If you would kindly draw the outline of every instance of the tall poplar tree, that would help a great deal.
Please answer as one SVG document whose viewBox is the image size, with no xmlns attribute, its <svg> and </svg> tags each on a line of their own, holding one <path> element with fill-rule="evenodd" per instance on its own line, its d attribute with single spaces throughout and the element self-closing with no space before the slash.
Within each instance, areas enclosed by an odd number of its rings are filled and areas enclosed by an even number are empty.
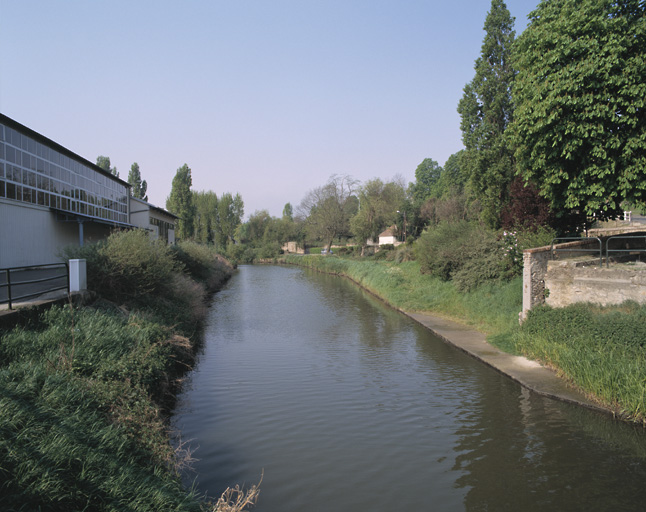
<svg viewBox="0 0 646 512">
<path fill-rule="evenodd" d="M 142 180 L 140 171 L 139 166 L 136 161 L 132 165 L 128 175 L 128 182 L 132 187 L 132 196 L 145 201 L 149 200 L 146 194 L 147 188 L 147 184 L 146 180 Z"/>
<path fill-rule="evenodd" d="M 193 238 L 194 226 L 195 206 L 191 189 L 192 183 L 191 170 L 186 163 L 178 169 L 172 183 L 171 193 L 166 202 L 166 209 L 179 217 L 177 224 L 177 236 L 182 239 Z"/>
<path fill-rule="evenodd" d="M 502 0 L 492 0 L 490 9 L 485 20 L 484 29 L 486 33 L 481 50 L 481 56 L 475 61 L 475 75 L 472 81 L 465 86 L 463 96 L 458 105 L 458 111 L 461 116 L 461 127 L 465 149 L 461 164 L 469 176 L 470 188 L 482 204 L 483 220 L 492 227 L 497 227 L 500 222 L 500 213 L 507 199 L 508 189 L 515 172 L 512 152 L 504 135 L 505 130 L 512 119 L 513 111 L 511 88 L 516 73 L 512 65 L 512 46 L 515 38 L 514 19 Z"/>
<path fill-rule="evenodd" d="M 96 165 L 102 169 L 109 172 L 115 176 L 119 178 L 119 173 L 116 167 L 111 167 L 111 163 L 110 158 L 106 156 L 101 155 L 97 156 Z"/>
<path fill-rule="evenodd" d="M 244 203 L 239 193 L 234 196 L 230 193 L 225 193 L 218 199 L 217 206 L 218 215 L 217 232 L 217 240 L 219 249 L 224 250 L 230 244 L 236 242 L 235 237 L 236 230 L 241 223 L 244 213 Z"/>
</svg>

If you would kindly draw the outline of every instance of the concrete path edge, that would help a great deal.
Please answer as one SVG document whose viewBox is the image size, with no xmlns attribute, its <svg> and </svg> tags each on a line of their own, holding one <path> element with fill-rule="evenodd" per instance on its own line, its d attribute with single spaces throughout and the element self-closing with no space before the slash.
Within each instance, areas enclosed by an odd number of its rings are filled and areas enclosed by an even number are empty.
<svg viewBox="0 0 646 512">
<path fill-rule="evenodd" d="M 484 363 L 515 381 L 524 387 L 538 394 L 588 408 L 615 416 L 616 412 L 595 402 L 589 398 L 581 391 L 570 385 L 552 370 L 543 366 L 538 362 L 519 356 L 506 353 L 488 343 L 484 334 L 452 321 L 423 312 L 411 312 L 399 310 L 404 314 L 430 330 L 441 339 Z"/>
</svg>

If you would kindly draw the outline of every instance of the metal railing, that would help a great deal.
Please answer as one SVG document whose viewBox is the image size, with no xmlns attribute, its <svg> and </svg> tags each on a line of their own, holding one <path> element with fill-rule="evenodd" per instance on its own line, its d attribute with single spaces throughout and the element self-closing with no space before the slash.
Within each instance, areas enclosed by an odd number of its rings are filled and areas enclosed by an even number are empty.
<svg viewBox="0 0 646 512">
<path fill-rule="evenodd" d="M 609 268 L 610 253 L 646 253 L 646 235 L 631 236 L 629 235 L 616 235 L 609 237 L 606 241 L 606 256 L 607 268 Z M 623 240 L 639 239 L 644 241 L 645 248 L 641 249 L 636 248 L 610 249 L 609 246 L 611 240 Z"/>
<path fill-rule="evenodd" d="M 12 309 L 13 303 L 20 300 L 36 297 L 43 294 L 55 291 L 64 290 L 69 294 L 69 268 L 67 263 L 57 263 L 51 264 L 37 265 L 0 269 L 0 304 L 8 303 L 9 309 Z M 43 283 L 48 283 L 55 281 L 59 281 L 54 287 L 40 286 Z M 22 294 L 18 296 L 14 295 L 19 289 L 23 289 Z M 61 269 L 65 272 L 56 272 L 57 269 Z M 6 288 L 6 298 L 3 292 Z M 64 279 L 64 284 L 59 283 Z M 18 280 L 14 279 L 18 276 Z"/>
<path fill-rule="evenodd" d="M 590 252 L 595 253 L 599 255 L 599 266 L 602 266 L 603 256 L 603 245 L 601 239 L 597 237 L 584 238 L 578 237 L 559 237 L 552 240 L 550 251 L 550 255 L 553 255 L 559 252 Z M 558 240 L 568 240 L 582 242 L 589 242 L 596 240 L 599 245 L 599 249 L 593 248 L 588 249 L 580 247 L 572 248 L 563 248 L 555 247 L 555 242 Z"/>
</svg>

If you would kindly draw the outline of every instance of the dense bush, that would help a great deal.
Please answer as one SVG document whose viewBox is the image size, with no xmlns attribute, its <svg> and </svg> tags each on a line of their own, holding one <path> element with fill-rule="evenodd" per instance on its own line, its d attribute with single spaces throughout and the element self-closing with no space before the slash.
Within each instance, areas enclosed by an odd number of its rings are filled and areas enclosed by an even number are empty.
<svg viewBox="0 0 646 512">
<path fill-rule="evenodd" d="M 66 254 L 68 258 L 83 258 L 87 260 L 88 274 L 88 288 L 98 293 L 106 299 L 121 302 L 138 299 L 150 295 L 167 293 L 172 277 L 183 269 L 173 256 L 168 246 L 163 240 L 152 241 L 144 230 L 126 230 L 113 232 L 106 240 L 95 244 L 88 244 L 81 248 L 73 247 L 67 249 Z"/>
<path fill-rule="evenodd" d="M 458 222 L 445 222 L 427 229 L 416 242 L 414 252 L 423 273 L 427 273 L 445 280 L 453 280 L 459 291 L 471 291 L 486 282 L 510 279 L 521 274 L 523 266 L 522 253 L 524 249 L 549 244 L 555 233 L 548 228 L 534 228 L 523 231 L 506 231 L 498 232 L 490 230 L 475 222 L 460 221 Z"/>
<path fill-rule="evenodd" d="M 233 268 L 229 262 L 216 252 L 214 246 L 199 243 L 191 241 L 183 241 L 170 247 L 173 256 L 189 275 L 193 279 L 204 283 L 209 291 L 219 288 L 223 281 L 227 279 Z"/>
<path fill-rule="evenodd" d="M 481 238 L 485 230 L 477 224 L 463 221 L 457 222 L 443 222 L 434 227 L 427 229 L 418 240 L 415 246 L 415 255 L 423 273 L 428 273 L 443 280 L 450 280 L 455 273 L 462 268 L 468 259 L 474 256 L 473 252 L 474 242 Z"/>
</svg>

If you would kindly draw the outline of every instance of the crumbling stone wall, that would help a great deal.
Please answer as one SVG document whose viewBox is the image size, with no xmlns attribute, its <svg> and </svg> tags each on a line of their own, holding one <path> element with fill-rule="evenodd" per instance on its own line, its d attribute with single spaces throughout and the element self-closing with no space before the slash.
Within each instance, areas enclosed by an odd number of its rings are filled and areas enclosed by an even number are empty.
<svg viewBox="0 0 646 512">
<path fill-rule="evenodd" d="M 549 261 L 544 281 L 544 286 L 549 292 L 546 298 L 546 303 L 553 307 L 562 307 L 579 302 L 589 302 L 604 305 L 620 304 L 628 300 L 634 301 L 642 304 L 646 303 L 646 264 L 642 263 L 631 267 L 623 266 L 612 266 L 608 268 L 596 265 L 579 265 L 571 261 Z"/>
<path fill-rule="evenodd" d="M 600 260 L 599 252 L 600 246 L 603 253 L 606 249 L 607 236 L 598 238 L 584 238 L 580 240 L 556 245 L 555 254 L 551 254 L 551 246 L 525 250 L 523 254 L 523 308 L 520 314 L 520 321 L 524 320 L 531 309 L 537 305 L 545 303 L 559 307 L 575 302 L 595 302 L 603 304 L 616 304 L 629 300 L 646 303 L 646 270 L 633 270 L 634 274 L 618 273 L 616 267 L 604 270 Z M 612 243 L 610 248 L 639 249 L 646 247 L 646 239 L 643 232 L 622 233 L 627 237 Z M 615 253 L 617 258 L 621 259 L 623 253 Z M 554 277 L 547 277 L 549 269 Z M 585 261 L 580 260 L 580 256 L 586 256 Z M 642 253 L 642 259 L 646 259 L 646 254 Z M 550 261 L 556 257 L 560 261 Z M 579 261 L 571 260 L 579 257 Z"/>
</svg>

